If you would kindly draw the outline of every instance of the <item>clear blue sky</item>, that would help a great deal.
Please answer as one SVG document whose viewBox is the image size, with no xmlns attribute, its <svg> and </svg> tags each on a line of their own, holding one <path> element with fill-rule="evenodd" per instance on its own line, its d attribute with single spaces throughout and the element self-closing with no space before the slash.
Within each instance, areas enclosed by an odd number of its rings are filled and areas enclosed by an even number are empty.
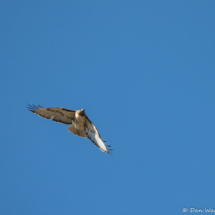
<svg viewBox="0 0 215 215">
<path fill-rule="evenodd" d="M 98 214 L 106 215 L 157 214 L 173 215 L 182 214 L 182 207 L 204 208 L 208 207 L 215 208 L 215 75 L 215 0 L 163 1 L 123 1 L 117 0 L 97 1 L 7 1 L 1 0 L 0 5 L 0 93 L 1 97 L 0 150 L 0 215 L 68 215 L 75 214 L 79 215 Z M 62 107 L 74 110 L 84 108 L 88 116 L 98 129 L 102 137 L 114 150 L 111 156 L 102 152 L 87 139 L 77 137 L 66 130 L 68 126 L 50 121 L 28 112 L 26 106 L 31 102 L 46 107 Z"/>
</svg>

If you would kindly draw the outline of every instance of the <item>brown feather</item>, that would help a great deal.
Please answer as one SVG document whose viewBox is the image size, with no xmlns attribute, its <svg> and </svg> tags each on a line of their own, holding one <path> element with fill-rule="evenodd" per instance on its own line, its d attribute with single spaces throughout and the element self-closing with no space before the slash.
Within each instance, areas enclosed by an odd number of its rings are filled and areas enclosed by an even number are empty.
<svg viewBox="0 0 215 215">
<path fill-rule="evenodd" d="M 70 132 L 76 135 L 81 137 L 85 137 L 86 139 L 87 135 L 85 133 L 84 129 L 82 130 L 78 130 L 76 129 L 74 124 L 73 124 L 67 128 Z"/>
</svg>

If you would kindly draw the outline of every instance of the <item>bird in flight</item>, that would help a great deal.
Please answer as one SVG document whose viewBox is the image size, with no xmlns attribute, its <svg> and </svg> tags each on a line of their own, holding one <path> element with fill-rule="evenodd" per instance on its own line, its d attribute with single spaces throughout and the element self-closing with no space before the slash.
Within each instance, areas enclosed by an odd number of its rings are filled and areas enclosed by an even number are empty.
<svg viewBox="0 0 215 215">
<path fill-rule="evenodd" d="M 72 133 L 78 136 L 86 138 L 87 136 L 91 141 L 91 142 L 104 152 L 108 154 L 111 154 L 112 148 L 111 150 L 109 145 L 105 145 L 104 141 L 101 138 L 96 127 L 95 126 L 89 119 L 86 115 L 84 109 L 76 110 L 71 110 L 63 108 L 44 108 L 40 106 L 36 106 L 32 104 L 33 105 L 28 105 L 28 110 L 42 117 L 47 119 L 51 119 L 56 122 L 60 122 L 61 123 L 70 125 L 67 129 Z"/>
</svg>

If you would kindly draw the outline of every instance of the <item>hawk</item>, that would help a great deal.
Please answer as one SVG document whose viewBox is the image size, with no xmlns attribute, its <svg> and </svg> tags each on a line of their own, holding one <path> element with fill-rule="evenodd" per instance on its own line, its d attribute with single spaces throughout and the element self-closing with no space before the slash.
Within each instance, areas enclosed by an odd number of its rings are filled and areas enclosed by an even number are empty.
<svg viewBox="0 0 215 215">
<path fill-rule="evenodd" d="M 104 141 L 101 138 L 96 127 L 95 126 L 89 119 L 86 115 L 84 109 L 76 110 L 71 110 L 63 108 L 44 108 L 40 106 L 36 106 L 32 104 L 33 105 L 28 105 L 28 110 L 42 117 L 47 119 L 51 119 L 55 122 L 57 122 L 70 125 L 67 129 L 72 133 L 78 136 L 86 138 L 87 136 L 91 141 L 91 142 L 104 152 L 110 155 L 112 150 L 111 150 L 109 145 L 105 145 Z"/>
</svg>

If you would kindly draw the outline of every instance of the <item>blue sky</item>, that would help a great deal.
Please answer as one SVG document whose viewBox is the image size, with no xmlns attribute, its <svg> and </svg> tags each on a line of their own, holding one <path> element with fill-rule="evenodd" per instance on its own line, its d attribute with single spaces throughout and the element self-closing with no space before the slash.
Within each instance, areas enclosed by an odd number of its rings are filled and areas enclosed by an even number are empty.
<svg viewBox="0 0 215 215">
<path fill-rule="evenodd" d="M 33 215 L 84 214 L 122 215 L 139 214 L 183 214 L 182 207 L 202 209 L 206 207 L 215 208 L 215 175 L 214 171 L 215 157 L 215 62 L 215 27 L 215 2 L 195 0 L 187 1 L 109 1 L 0 1 L 0 49 L 1 59 L 0 68 L 1 74 L 0 83 L 1 106 L 0 143 L 0 214 L 15 215 L 29 214 Z M 102 137 L 114 150 L 111 156 L 102 152 L 87 139 L 77 137 L 66 130 L 68 126 L 50 121 L 28 112 L 26 106 L 31 102 L 46 107 L 62 107 L 74 110 L 84 108 L 88 116 L 98 129 Z"/>
</svg>

